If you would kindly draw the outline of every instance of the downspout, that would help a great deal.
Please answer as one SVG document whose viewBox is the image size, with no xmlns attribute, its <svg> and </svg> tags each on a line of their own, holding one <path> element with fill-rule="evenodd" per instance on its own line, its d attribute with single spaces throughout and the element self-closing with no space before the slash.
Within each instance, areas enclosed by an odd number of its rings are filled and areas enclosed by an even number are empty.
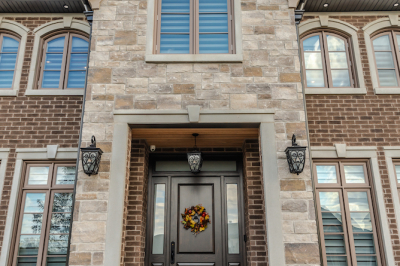
<svg viewBox="0 0 400 266">
<path fill-rule="evenodd" d="M 84 91 L 82 102 L 82 108 L 81 115 L 80 128 L 78 146 L 76 163 L 76 167 L 74 187 L 72 201 L 72 207 L 70 225 L 70 233 L 68 239 L 66 265 L 69 266 L 70 248 L 72 231 L 74 214 L 75 202 L 75 198 L 77 186 L 78 173 L 80 157 L 80 151 L 82 139 L 82 134 L 84 118 L 85 107 L 87 87 L 88 75 L 89 65 L 89 61 L 91 49 L 92 28 L 93 16 L 93 12 L 87 0 L 81 0 L 82 3 L 85 9 L 84 14 L 86 19 L 90 26 L 89 37 L 89 42 L 87 62 Z"/>
<path fill-rule="evenodd" d="M 319 228 L 318 216 L 316 200 L 316 193 L 314 180 L 313 176 L 313 172 L 311 150 L 311 145 L 309 133 L 308 120 L 307 110 L 306 103 L 306 97 L 305 90 L 306 86 L 304 78 L 303 62 L 302 57 L 302 53 L 300 48 L 301 46 L 299 32 L 299 25 L 302 19 L 305 12 L 304 8 L 307 0 L 301 0 L 297 10 L 295 10 L 295 20 L 297 36 L 298 48 L 298 54 L 300 66 L 300 71 L 302 87 L 303 101 L 305 116 L 306 136 L 307 134 L 308 149 L 310 169 L 310 174 L 313 191 L 314 212 L 316 223 L 317 228 Z M 319 251 L 321 260 L 321 265 L 323 264 L 322 257 L 322 250 L 320 241 L 318 240 Z M 318 239 L 320 239 L 320 233 L 317 229 Z"/>
</svg>

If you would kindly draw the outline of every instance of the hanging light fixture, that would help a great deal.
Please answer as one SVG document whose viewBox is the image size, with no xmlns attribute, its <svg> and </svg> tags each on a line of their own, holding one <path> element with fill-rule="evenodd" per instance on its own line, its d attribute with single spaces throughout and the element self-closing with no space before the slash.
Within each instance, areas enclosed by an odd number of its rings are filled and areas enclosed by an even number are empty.
<svg viewBox="0 0 400 266">
<path fill-rule="evenodd" d="M 93 174 L 94 175 L 98 173 L 101 157 L 101 156 L 103 152 L 100 148 L 96 148 L 96 140 L 94 134 L 91 139 L 91 144 L 90 146 L 85 148 L 81 148 L 82 154 L 82 163 L 84 172 L 89 175 L 89 176 Z"/>
<path fill-rule="evenodd" d="M 192 173 L 197 173 L 201 171 L 202 164 L 203 160 L 201 152 L 197 150 L 197 146 L 196 139 L 199 134 L 197 133 L 193 133 L 192 136 L 194 136 L 195 140 L 195 142 L 194 151 L 190 152 L 187 153 L 187 157 L 189 166 Z"/>
<path fill-rule="evenodd" d="M 296 137 L 293 133 L 292 140 L 292 145 L 291 147 L 287 147 L 285 151 L 289 167 L 291 173 L 295 173 L 298 175 L 303 171 L 305 163 L 306 153 L 306 146 L 299 146 L 296 142 Z"/>
</svg>

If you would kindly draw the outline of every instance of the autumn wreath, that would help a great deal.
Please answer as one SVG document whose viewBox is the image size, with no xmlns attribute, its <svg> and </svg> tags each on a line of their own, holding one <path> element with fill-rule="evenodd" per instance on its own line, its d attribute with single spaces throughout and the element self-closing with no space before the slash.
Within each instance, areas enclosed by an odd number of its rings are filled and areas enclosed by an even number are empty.
<svg viewBox="0 0 400 266">
<path fill-rule="evenodd" d="M 204 231 L 207 227 L 208 224 L 211 223 L 209 214 L 207 213 L 205 208 L 200 204 L 199 204 L 195 206 L 191 206 L 190 208 L 185 208 L 185 212 L 181 214 L 182 216 L 182 225 L 183 223 L 186 230 L 191 229 L 191 233 L 192 232 L 196 235 L 200 232 Z"/>
</svg>

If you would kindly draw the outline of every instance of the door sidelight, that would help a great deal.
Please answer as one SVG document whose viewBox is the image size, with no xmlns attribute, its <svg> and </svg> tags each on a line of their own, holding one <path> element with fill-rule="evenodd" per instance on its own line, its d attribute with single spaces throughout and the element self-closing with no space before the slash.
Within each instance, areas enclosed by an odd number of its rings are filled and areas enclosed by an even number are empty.
<svg viewBox="0 0 400 266">
<path fill-rule="evenodd" d="M 173 240 L 171 243 L 171 264 L 174 264 L 175 262 L 175 243 Z"/>
</svg>

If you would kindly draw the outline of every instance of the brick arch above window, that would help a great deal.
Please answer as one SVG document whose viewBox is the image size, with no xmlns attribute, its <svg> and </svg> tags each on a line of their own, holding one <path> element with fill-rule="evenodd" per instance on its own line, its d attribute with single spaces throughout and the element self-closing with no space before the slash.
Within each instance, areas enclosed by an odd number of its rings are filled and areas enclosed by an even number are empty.
<svg viewBox="0 0 400 266">
<path fill-rule="evenodd" d="M 305 90 L 306 94 L 366 94 L 366 88 L 362 66 L 359 46 L 359 42 L 357 34 L 358 28 L 350 24 L 340 20 L 329 18 L 329 16 L 320 16 L 320 18 L 307 20 L 299 24 L 299 35 L 304 36 L 308 33 L 319 31 L 331 31 L 340 35 L 344 36 L 348 36 L 349 42 L 352 48 L 352 60 L 354 63 L 353 67 L 354 69 L 354 78 L 357 82 L 355 83 L 358 85 L 351 89 L 345 88 L 328 88 L 322 89 L 306 88 Z"/>
<path fill-rule="evenodd" d="M 25 50 L 29 29 L 21 24 L 14 21 L 6 20 L 2 19 L 4 20 L 0 20 L 0 33 L 8 34 L 15 37 L 19 42 L 19 48 L 17 54 L 16 63 L 14 71 L 13 83 L 11 88 L 6 90 L 1 88 L 0 92 L 0 96 L 16 96 L 18 93 L 21 77 L 24 58 L 25 54 Z"/>
<path fill-rule="evenodd" d="M 36 84 L 37 86 L 40 76 L 40 71 L 37 70 L 42 60 L 42 49 L 46 39 L 55 34 L 60 33 L 71 32 L 78 33 L 86 38 L 90 32 L 90 26 L 86 21 L 76 20 L 71 17 L 64 17 L 64 19 L 62 20 L 51 21 L 51 22 L 44 24 L 33 30 L 35 35 L 34 40 L 32 56 L 27 88 L 25 95 L 83 95 L 84 91 L 83 89 L 70 89 L 66 90 L 54 89 L 38 90 Z"/>
<path fill-rule="evenodd" d="M 400 31 L 399 21 L 397 15 L 390 15 L 386 18 L 381 18 L 371 22 L 362 28 L 364 32 L 365 45 L 366 47 L 368 57 L 372 83 L 374 88 L 375 94 L 400 94 L 400 84 L 397 86 L 381 86 L 378 75 L 373 45 L 372 42 L 375 36 L 376 38 L 378 33 L 379 34 L 386 31 Z M 400 73 L 397 74 L 400 75 Z"/>
</svg>

